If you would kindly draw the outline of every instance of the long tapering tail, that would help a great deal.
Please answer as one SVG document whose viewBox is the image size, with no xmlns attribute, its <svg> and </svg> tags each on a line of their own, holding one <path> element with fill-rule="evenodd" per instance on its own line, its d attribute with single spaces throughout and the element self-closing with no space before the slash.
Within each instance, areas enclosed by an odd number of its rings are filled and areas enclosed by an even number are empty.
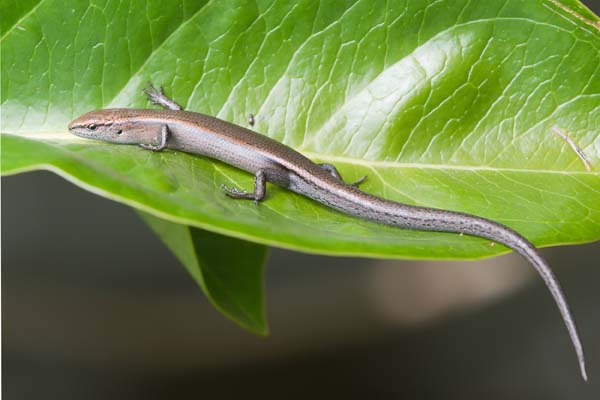
<svg viewBox="0 0 600 400">
<path fill-rule="evenodd" d="M 582 378 L 587 381 L 587 374 L 583 347 L 578 332 L 576 324 L 563 291 L 555 275 L 533 244 L 517 232 L 506 226 L 490 220 L 468 214 L 448 211 L 416 207 L 421 215 L 420 223 L 424 224 L 420 228 L 416 222 L 410 226 L 400 223 L 395 226 L 427 230 L 460 233 L 492 240 L 510 248 L 525 258 L 535 269 L 541 277 L 552 296 L 560 312 L 576 353 Z M 385 223 L 384 219 L 376 222 Z"/>
<path fill-rule="evenodd" d="M 520 239 L 518 244 L 512 246 L 506 243 L 503 243 L 517 252 L 530 262 L 542 278 L 554 299 L 559 309 L 569 334 L 577 356 L 581 374 L 584 380 L 588 380 L 587 375 L 583 347 L 579 337 L 578 330 L 562 289 L 557 279 L 547 263 L 541 256 L 537 250 L 528 240 L 511 230 Z"/>
<path fill-rule="evenodd" d="M 561 287 L 553 272 L 532 243 L 515 231 L 504 225 L 485 218 L 463 213 L 430 208 L 412 206 L 383 199 L 361 191 L 356 188 L 348 186 L 342 187 L 338 185 L 338 190 L 323 192 L 318 196 L 310 196 L 316 200 L 347 214 L 379 223 L 408 229 L 458 233 L 489 239 L 504 245 L 515 251 L 529 261 L 541 277 L 552 295 L 557 305 L 566 326 L 577 356 L 582 377 L 587 382 L 587 377 L 583 347 L 581 343 L 575 322 Z"/>
<path fill-rule="evenodd" d="M 438 231 L 458 233 L 489 239 L 504 245 L 510 248 L 525 258 L 535 269 L 541 277 L 553 297 L 565 324 L 577 357 L 582 378 L 587 382 L 587 374 L 583 347 L 578 332 L 576 324 L 563 291 L 555 275 L 533 244 L 517 232 L 502 224 L 483 218 L 467 214 L 441 210 L 415 207 L 420 210 L 421 222 L 424 226 L 419 227 L 417 223 L 412 224 L 411 228 Z M 401 223 L 395 226 L 408 227 Z M 386 223 L 381 220 L 377 222 Z"/>
</svg>

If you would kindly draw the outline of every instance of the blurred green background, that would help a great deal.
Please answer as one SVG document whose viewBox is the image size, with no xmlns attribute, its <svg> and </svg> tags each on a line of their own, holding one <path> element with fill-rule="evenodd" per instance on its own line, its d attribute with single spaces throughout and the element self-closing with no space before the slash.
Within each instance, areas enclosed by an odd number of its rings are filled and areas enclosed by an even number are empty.
<svg viewBox="0 0 600 400">
<path fill-rule="evenodd" d="M 267 300 L 271 337 L 257 338 L 223 317 L 209 304 L 191 278 L 131 209 L 83 191 L 50 173 L 37 172 L 2 179 L 2 252 L 3 394 L 6 399 L 69 398 L 110 399 L 195 398 L 408 398 L 491 398 L 596 399 L 600 394 L 600 248 L 599 243 L 542 250 L 560 279 L 579 324 L 588 359 L 589 385 L 580 380 L 576 359 L 556 307 L 540 279 L 522 259 L 513 254 L 477 262 L 388 261 L 321 257 L 272 249 L 267 270 Z M 600 1 L 585 1 L 593 11 L 600 13 Z"/>
</svg>

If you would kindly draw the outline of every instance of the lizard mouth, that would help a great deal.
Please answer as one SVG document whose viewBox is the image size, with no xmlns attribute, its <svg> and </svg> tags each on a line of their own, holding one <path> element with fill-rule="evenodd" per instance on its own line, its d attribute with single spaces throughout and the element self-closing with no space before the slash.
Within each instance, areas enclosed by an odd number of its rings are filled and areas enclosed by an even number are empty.
<svg viewBox="0 0 600 400">
<path fill-rule="evenodd" d="M 86 131 L 88 130 L 81 126 L 71 126 L 73 127 L 69 127 L 69 132 L 77 136 L 87 138 L 92 138 L 90 132 Z"/>
</svg>

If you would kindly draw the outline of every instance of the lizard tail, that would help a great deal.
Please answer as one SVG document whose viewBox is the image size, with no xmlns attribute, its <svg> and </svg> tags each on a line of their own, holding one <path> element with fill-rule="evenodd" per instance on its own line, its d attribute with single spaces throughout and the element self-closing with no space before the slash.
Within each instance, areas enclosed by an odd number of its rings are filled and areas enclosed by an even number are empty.
<svg viewBox="0 0 600 400">
<path fill-rule="evenodd" d="M 460 233 L 472 236 L 484 238 L 503 244 L 523 256 L 535 269 L 541 277 L 554 299 L 563 319 L 576 353 L 582 377 L 587 382 L 587 375 L 583 348 L 574 319 L 559 283 L 549 266 L 532 243 L 512 229 L 504 225 L 488 219 L 465 213 L 407 205 L 373 196 L 353 187 L 347 186 L 343 189 L 335 192 L 330 199 L 328 195 L 314 199 L 345 213 L 382 224 L 408 229 Z"/>
</svg>

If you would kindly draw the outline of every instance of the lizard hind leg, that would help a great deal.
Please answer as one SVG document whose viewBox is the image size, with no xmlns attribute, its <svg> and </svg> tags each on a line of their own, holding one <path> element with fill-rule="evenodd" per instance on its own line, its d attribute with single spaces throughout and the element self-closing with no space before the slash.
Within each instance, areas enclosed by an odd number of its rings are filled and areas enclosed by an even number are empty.
<svg viewBox="0 0 600 400">
<path fill-rule="evenodd" d="M 266 192 L 267 175 L 265 170 L 260 170 L 255 174 L 254 187 L 254 191 L 250 193 L 244 190 L 240 190 L 236 188 L 231 188 L 223 184 L 222 184 L 220 188 L 224 190 L 226 195 L 234 199 L 250 200 L 254 200 L 255 204 L 257 204 L 265 198 Z"/>
<path fill-rule="evenodd" d="M 341 175 L 337 169 L 333 164 L 325 163 L 321 163 L 323 164 L 319 164 L 322 168 L 329 172 L 332 176 L 341 181 L 344 182 L 344 181 Z M 368 176 L 364 176 L 352 183 L 350 183 L 351 186 L 358 187 L 367 177 Z"/>
</svg>

